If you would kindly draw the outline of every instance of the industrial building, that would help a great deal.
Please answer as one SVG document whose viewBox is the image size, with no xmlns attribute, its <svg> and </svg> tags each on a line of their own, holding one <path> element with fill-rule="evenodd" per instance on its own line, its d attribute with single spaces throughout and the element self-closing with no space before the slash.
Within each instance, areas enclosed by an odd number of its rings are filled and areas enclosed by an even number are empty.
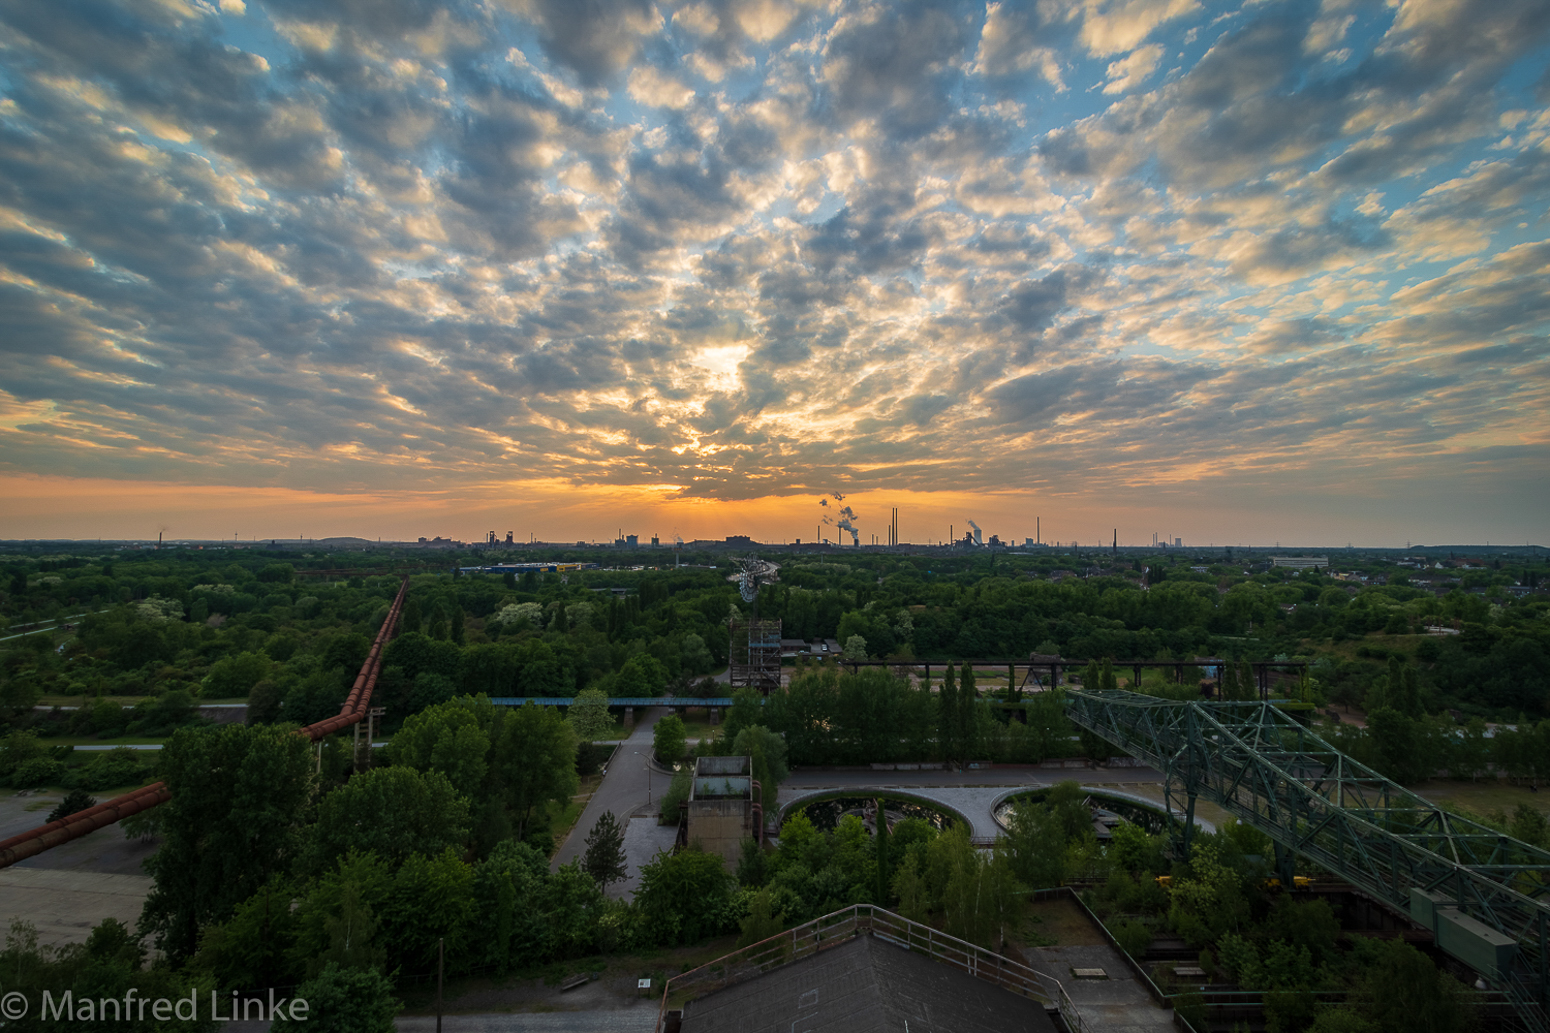
<svg viewBox="0 0 1550 1033">
<path fill-rule="evenodd" d="M 696 759 L 690 797 L 685 808 L 684 840 L 688 844 L 718 855 L 730 864 L 736 864 L 741 854 L 743 841 L 750 838 L 763 842 L 763 820 L 761 786 L 752 776 L 751 757 L 701 757 Z"/>
</svg>

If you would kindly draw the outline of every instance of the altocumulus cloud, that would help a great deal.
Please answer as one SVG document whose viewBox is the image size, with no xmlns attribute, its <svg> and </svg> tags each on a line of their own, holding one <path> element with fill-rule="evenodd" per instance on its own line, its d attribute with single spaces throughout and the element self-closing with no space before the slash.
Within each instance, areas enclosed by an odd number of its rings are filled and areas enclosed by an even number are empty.
<svg viewBox="0 0 1550 1033">
<path fill-rule="evenodd" d="M 1286 477 L 1339 453 L 1382 471 L 1469 453 L 1485 464 L 1546 457 L 1550 122 L 1543 109 L 1550 8 L 1540 0 L 1047 0 L 1038 4 L 781 0 L 667 2 L 215 0 L 0 2 L 0 461 L 9 471 L 336 489 L 491 482 L 518 475 L 736 499 L 819 489 L 1039 488 L 1080 472 L 1087 486 L 1208 476 L 1229 440 L 1239 475 Z"/>
</svg>

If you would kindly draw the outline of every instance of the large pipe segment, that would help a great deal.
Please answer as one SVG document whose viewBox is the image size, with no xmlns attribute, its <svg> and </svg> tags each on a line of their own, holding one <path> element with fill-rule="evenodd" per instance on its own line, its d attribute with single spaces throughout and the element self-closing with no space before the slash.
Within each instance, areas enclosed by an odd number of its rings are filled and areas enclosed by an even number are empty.
<svg viewBox="0 0 1550 1033">
<path fill-rule="evenodd" d="M 164 782 L 157 782 L 0 842 L 0 869 L 56 846 L 79 838 L 108 825 L 171 800 L 171 793 Z M 380 672 L 386 644 L 392 639 L 406 598 L 408 581 L 406 577 L 338 715 L 299 729 L 298 733 L 315 742 L 334 732 L 357 723 L 365 718 Z"/>
</svg>

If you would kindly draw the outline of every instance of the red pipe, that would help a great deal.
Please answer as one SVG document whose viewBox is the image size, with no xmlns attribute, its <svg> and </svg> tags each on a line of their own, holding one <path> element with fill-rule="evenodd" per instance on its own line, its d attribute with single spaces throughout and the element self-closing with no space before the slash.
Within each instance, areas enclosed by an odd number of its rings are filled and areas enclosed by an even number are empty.
<svg viewBox="0 0 1550 1033">
<path fill-rule="evenodd" d="M 172 795 L 164 782 L 157 782 L 0 842 L 0 869 L 170 800 Z M 337 730 L 358 723 L 366 716 L 371 696 L 380 673 L 383 648 L 393 636 L 406 596 L 408 581 L 406 576 L 339 715 L 299 729 L 298 733 L 315 742 Z"/>
<path fill-rule="evenodd" d="M 164 787 L 164 782 L 157 782 L 92 807 L 53 821 L 0 842 L 0 852 L 24 842 L 39 838 L 55 830 L 89 818 L 140 795 L 157 791 Z"/>
<path fill-rule="evenodd" d="M 81 837 L 95 830 L 165 802 L 171 798 L 170 792 L 161 782 L 54 823 L 31 831 L 0 844 L 0 869 L 59 845 Z"/>
</svg>

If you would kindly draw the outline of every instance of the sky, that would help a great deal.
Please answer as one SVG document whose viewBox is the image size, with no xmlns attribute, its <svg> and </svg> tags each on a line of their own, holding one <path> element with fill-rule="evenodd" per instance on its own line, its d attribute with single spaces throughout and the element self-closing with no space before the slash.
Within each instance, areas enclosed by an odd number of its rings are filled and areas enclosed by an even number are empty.
<svg viewBox="0 0 1550 1033">
<path fill-rule="evenodd" d="M 1550 5 L 1541 0 L 1045 0 L 1026 2 L 427 0 L 0 0 L 0 538 L 424 537 L 610 540 L 617 534 L 812 540 L 843 494 L 864 542 L 885 539 L 892 506 L 905 542 L 939 541 L 975 522 L 1006 539 L 1243 544 L 1517 543 L 1550 541 Z"/>
</svg>

